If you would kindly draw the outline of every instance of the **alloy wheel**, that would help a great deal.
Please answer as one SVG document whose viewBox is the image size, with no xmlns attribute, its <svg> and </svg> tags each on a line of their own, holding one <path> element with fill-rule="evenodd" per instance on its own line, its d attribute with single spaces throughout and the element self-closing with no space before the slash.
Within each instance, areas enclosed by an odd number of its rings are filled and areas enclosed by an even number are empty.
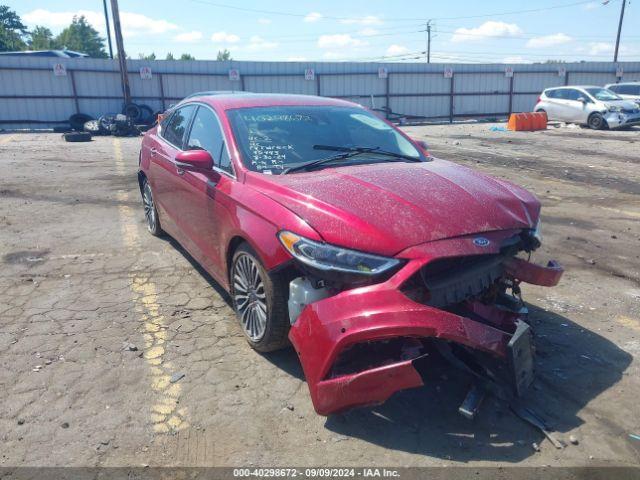
<svg viewBox="0 0 640 480">
<path fill-rule="evenodd" d="M 241 254 L 236 260 L 233 267 L 233 292 L 235 307 L 246 335 L 254 342 L 259 341 L 265 334 L 267 323 L 267 305 L 264 284 L 257 265 L 252 257 L 246 254 Z"/>
</svg>

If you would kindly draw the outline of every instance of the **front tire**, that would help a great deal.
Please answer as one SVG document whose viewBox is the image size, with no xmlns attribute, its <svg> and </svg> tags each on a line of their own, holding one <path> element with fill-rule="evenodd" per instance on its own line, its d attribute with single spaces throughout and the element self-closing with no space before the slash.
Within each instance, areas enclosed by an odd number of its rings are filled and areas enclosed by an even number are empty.
<svg viewBox="0 0 640 480">
<path fill-rule="evenodd" d="M 600 130 L 606 127 L 606 122 L 601 114 L 596 112 L 591 114 L 588 119 L 588 125 L 591 129 L 596 130 Z"/>
<path fill-rule="evenodd" d="M 231 295 L 235 311 L 246 339 L 252 348 L 260 352 L 269 352 L 283 348 L 289 345 L 287 336 L 290 326 L 287 307 L 287 286 L 284 278 L 277 274 L 269 274 L 265 269 L 252 248 L 248 244 L 244 243 L 238 247 L 233 256 L 230 271 Z"/>
<path fill-rule="evenodd" d="M 150 184 L 146 178 L 143 180 L 142 191 L 142 197 L 145 216 L 147 223 L 147 228 L 150 233 L 155 236 L 162 236 L 164 232 L 161 227 Z"/>
</svg>

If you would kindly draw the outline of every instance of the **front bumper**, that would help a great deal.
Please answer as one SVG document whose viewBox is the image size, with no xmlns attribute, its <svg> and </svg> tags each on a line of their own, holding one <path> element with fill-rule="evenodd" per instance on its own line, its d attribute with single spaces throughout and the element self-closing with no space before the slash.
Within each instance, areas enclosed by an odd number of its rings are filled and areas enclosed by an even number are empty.
<svg viewBox="0 0 640 480">
<path fill-rule="evenodd" d="M 417 356 L 398 357 L 344 374 L 335 371 L 335 365 L 340 355 L 351 347 L 377 341 L 399 339 L 438 339 L 467 347 L 502 361 L 510 366 L 514 377 L 514 389 L 517 395 L 531 381 L 533 362 L 529 359 L 530 333 L 520 313 L 506 310 L 496 305 L 489 305 L 474 301 L 469 302 L 470 316 L 459 315 L 411 300 L 400 289 L 409 278 L 427 263 L 442 246 L 433 245 L 423 250 L 413 249 L 406 265 L 392 277 L 383 283 L 349 290 L 306 306 L 290 330 L 289 337 L 301 361 L 315 409 L 321 416 L 336 413 L 353 407 L 383 403 L 396 391 L 423 385 L 423 381 L 415 366 L 423 357 Z M 544 267 L 524 261 L 516 260 L 505 266 L 505 274 L 519 280 L 546 286 L 556 285 L 562 274 L 562 268 L 554 262 Z M 459 241 L 460 250 L 468 251 L 479 248 Z"/>
<path fill-rule="evenodd" d="M 629 126 L 640 125 L 640 114 L 631 114 L 619 112 L 608 112 L 604 117 L 606 121 L 608 126 L 612 129 L 624 127 Z"/>
</svg>

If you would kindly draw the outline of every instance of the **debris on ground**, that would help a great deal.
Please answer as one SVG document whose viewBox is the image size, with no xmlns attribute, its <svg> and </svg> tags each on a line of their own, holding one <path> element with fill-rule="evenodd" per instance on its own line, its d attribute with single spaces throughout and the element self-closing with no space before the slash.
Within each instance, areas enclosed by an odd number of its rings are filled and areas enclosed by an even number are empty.
<svg viewBox="0 0 640 480">
<path fill-rule="evenodd" d="M 123 350 L 128 351 L 138 351 L 138 347 L 134 344 L 125 342 L 123 345 Z"/>
<path fill-rule="evenodd" d="M 175 383 L 184 378 L 186 374 L 182 372 L 177 372 L 172 375 L 170 379 L 170 383 Z"/>
<path fill-rule="evenodd" d="M 570 443 L 574 445 L 578 445 L 579 443 L 579 441 L 575 435 L 570 435 L 569 438 Z"/>
</svg>

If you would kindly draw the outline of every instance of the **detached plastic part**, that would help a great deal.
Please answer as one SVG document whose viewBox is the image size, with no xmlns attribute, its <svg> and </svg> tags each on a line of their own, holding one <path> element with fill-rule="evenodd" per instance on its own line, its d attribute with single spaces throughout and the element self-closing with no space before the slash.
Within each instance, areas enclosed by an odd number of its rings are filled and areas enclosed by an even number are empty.
<svg viewBox="0 0 640 480">
<path fill-rule="evenodd" d="M 330 294 L 326 288 L 315 288 L 307 277 L 298 277 L 290 282 L 289 287 L 289 294 L 288 307 L 290 323 L 294 324 L 305 306 L 328 297 Z"/>
</svg>

